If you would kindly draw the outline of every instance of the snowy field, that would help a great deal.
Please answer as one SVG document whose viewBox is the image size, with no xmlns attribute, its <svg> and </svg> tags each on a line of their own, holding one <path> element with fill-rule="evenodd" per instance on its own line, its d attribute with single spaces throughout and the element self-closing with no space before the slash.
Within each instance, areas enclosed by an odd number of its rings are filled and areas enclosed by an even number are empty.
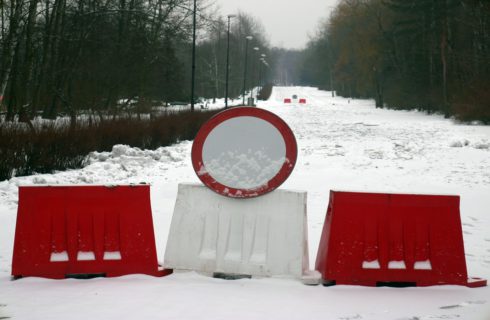
<svg viewBox="0 0 490 320">
<path fill-rule="evenodd" d="M 198 182 L 190 161 L 191 141 L 186 141 L 150 152 L 116 145 L 111 152 L 91 154 L 91 163 L 85 169 L 10 179 L 0 183 L 0 319 L 285 319 L 395 320 L 461 319 L 490 320 L 490 287 L 471 289 L 455 286 L 443 286 L 420 288 L 375 288 L 348 286 L 306 286 L 293 279 L 247 279 L 230 281 L 211 278 L 191 272 L 179 272 L 163 278 L 135 275 L 116 278 L 100 278 L 89 280 L 52 280 L 33 278 L 11 281 L 10 277 L 17 202 L 17 186 L 36 184 L 119 184 L 147 182 L 152 184 L 152 204 L 159 261 L 163 257 L 177 190 L 178 182 Z M 281 188 L 308 191 L 308 222 L 310 263 L 313 267 L 328 201 L 329 190 L 377 191 L 410 193 L 461 194 L 461 210 L 468 270 L 469 275 L 490 279 L 490 127 L 457 124 L 440 116 L 413 112 L 374 109 L 374 101 L 332 98 L 330 93 L 311 88 L 279 87 L 274 89 L 271 99 L 258 105 L 281 116 L 292 128 L 298 141 L 299 153 L 297 165 L 291 176 Z M 306 105 L 283 105 L 282 100 L 295 94 L 308 100 Z"/>
</svg>

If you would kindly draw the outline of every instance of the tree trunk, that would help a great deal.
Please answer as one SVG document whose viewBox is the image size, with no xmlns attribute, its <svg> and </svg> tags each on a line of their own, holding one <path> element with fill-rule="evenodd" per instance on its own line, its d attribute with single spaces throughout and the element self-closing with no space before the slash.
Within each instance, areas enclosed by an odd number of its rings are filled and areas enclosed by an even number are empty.
<svg viewBox="0 0 490 320">
<path fill-rule="evenodd" d="M 24 69 L 22 73 L 22 85 L 24 89 L 21 96 L 20 101 L 22 106 L 26 105 L 30 105 L 30 112 L 26 113 L 33 115 L 35 112 L 34 106 L 32 104 L 32 81 L 33 59 L 33 38 L 34 26 L 37 8 L 38 0 L 31 0 L 29 5 L 29 9 L 25 34 L 25 56 L 23 66 Z"/>
<path fill-rule="evenodd" d="M 60 51 L 61 41 L 63 34 L 65 19 L 65 12 L 66 0 L 56 0 L 54 6 L 52 19 L 54 19 L 54 39 L 51 50 L 51 58 L 52 64 L 50 67 L 49 77 L 51 84 L 51 90 L 54 92 L 61 91 L 61 84 L 60 77 L 61 77 L 58 73 L 60 72 L 61 60 Z M 47 117 L 53 119 L 57 116 L 59 101 L 58 95 L 54 94 L 52 97 L 52 100 L 48 108 Z"/>
<path fill-rule="evenodd" d="M 446 112 L 448 106 L 448 102 L 447 79 L 447 73 L 448 75 L 447 68 L 448 68 L 447 57 L 448 36 L 447 29 L 447 18 L 445 18 L 442 23 L 442 30 L 441 35 L 440 50 L 442 70 L 442 93 L 443 97 L 444 111 Z"/>
<path fill-rule="evenodd" d="M 8 34 L 6 38 L 1 59 L 0 61 L 3 71 L 3 72 L 0 76 L 0 96 L 5 97 L 5 93 L 9 80 L 11 77 L 12 66 L 21 30 L 21 23 L 20 19 L 22 8 L 22 1 L 17 1 L 11 0 L 11 7 L 10 26 Z"/>
</svg>

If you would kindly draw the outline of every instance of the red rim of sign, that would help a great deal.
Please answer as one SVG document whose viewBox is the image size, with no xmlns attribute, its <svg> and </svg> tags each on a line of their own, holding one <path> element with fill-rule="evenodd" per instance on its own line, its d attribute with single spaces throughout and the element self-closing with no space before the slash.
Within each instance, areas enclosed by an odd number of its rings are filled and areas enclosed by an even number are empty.
<svg viewBox="0 0 490 320">
<path fill-rule="evenodd" d="M 217 114 L 210 119 L 202 126 L 197 134 L 192 146 L 192 162 L 194 170 L 201 181 L 212 190 L 222 195 L 234 198 L 250 198 L 259 196 L 267 193 L 279 187 L 289 176 L 293 170 L 297 159 L 297 145 L 295 137 L 292 131 L 286 123 L 278 116 L 273 113 L 266 110 L 253 107 L 235 107 L 221 112 Z M 266 183 L 256 188 L 250 189 L 245 189 L 235 188 L 222 184 L 214 179 L 205 169 L 203 161 L 203 146 L 208 136 L 212 130 L 222 123 L 230 119 L 245 116 L 258 118 L 268 122 L 276 128 L 284 139 L 286 150 L 286 160 L 279 171 Z"/>
</svg>

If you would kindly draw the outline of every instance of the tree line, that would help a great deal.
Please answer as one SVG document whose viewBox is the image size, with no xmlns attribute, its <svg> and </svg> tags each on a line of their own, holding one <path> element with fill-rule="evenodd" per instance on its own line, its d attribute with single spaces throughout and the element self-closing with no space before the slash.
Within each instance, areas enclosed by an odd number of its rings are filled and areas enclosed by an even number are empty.
<svg viewBox="0 0 490 320">
<path fill-rule="evenodd" d="M 241 12 L 230 18 L 230 42 L 229 51 L 230 57 L 229 66 L 229 97 L 236 98 L 241 95 L 244 87 L 246 91 L 272 81 L 271 65 L 267 66 L 259 60 L 263 54 L 271 64 L 273 57 L 269 42 L 265 35 L 265 31 L 260 21 L 248 14 Z M 197 62 L 197 76 L 196 91 L 198 95 L 207 98 L 219 98 L 225 96 L 226 76 L 226 63 L 228 32 L 228 17 L 216 17 L 209 21 L 204 29 L 205 35 L 199 45 L 199 54 Z M 252 38 L 247 42 L 246 37 Z M 253 92 L 254 97 L 258 92 Z M 245 66 L 247 70 L 245 75 Z"/>
<path fill-rule="evenodd" d="M 303 53 L 296 80 L 304 85 L 312 85 L 335 91 L 342 96 L 375 98 L 377 107 L 387 107 L 399 109 L 417 109 L 457 116 L 464 120 L 478 120 L 490 123 L 490 37 L 490 2 L 486 0 L 341 0 L 329 18 L 321 25 L 316 36 L 311 39 Z"/>
<path fill-rule="evenodd" d="M 5 114 L 4 121 L 30 119 L 37 115 L 52 119 L 61 114 L 69 115 L 74 123 L 80 113 L 89 111 L 99 115 L 116 115 L 133 107 L 138 114 L 147 110 L 154 104 L 160 105 L 173 101 L 190 101 L 190 82 L 192 38 L 192 0 L 0 0 L 0 108 Z M 196 82 L 196 95 L 203 97 L 224 97 L 224 87 L 226 55 L 226 18 L 222 18 L 206 0 L 198 0 L 198 36 Z M 252 16 L 242 13 L 232 21 L 230 55 L 230 93 L 237 96 L 243 88 L 242 77 L 245 35 L 253 35 L 254 45 L 269 50 L 262 26 Z M 258 72 L 250 64 L 248 73 L 257 78 Z M 255 84 L 250 82 L 245 85 L 249 88 Z"/>
</svg>

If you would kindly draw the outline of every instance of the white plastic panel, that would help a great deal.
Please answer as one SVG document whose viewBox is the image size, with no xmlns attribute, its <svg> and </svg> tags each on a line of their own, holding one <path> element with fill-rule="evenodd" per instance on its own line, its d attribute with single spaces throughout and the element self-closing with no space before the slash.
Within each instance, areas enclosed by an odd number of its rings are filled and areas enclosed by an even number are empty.
<svg viewBox="0 0 490 320">
<path fill-rule="evenodd" d="M 166 248 L 164 264 L 166 268 L 193 270 L 209 274 L 216 272 L 257 276 L 288 276 L 299 278 L 308 270 L 308 249 L 306 227 L 306 192 L 298 192 L 278 190 L 257 198 L 247 199 L 234 199 L 221 196 L 201 185 L 191 184 L 180 184 Z"/>
</svg>

